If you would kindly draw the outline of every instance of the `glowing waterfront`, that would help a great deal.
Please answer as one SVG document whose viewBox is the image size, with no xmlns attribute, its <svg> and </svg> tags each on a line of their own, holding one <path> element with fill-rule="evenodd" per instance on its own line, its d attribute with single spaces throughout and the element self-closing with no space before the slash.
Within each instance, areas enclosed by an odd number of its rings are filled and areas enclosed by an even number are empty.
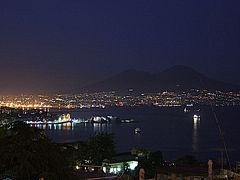
<svg viewBox="0 0 240 180">
<path fill-rule="evenodd" d="M 71 118 L 70 114 L 66 114 L 61 115 L 58 119 L 59 120 L 55 120 L 51 121 L 50 120 L 46 121 L 24 121 L 28 124 L 61 124 L 71 122 L 73 121 Z"/>
</svg>

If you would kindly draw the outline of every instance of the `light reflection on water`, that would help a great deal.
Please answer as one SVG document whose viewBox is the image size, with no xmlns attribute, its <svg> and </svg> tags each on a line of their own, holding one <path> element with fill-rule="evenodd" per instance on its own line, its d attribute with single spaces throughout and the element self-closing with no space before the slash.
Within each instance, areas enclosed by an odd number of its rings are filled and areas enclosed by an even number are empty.
<svg viewBox="0 0 240 180">
<path fill-rule="evenodd" d="M 71 142 L 85 140 L 95 134 L 103 132 L 114 133 L 114 138 L 117 152 L 124 152 L 129 151 L 134 147 L 138 147 L 155 151 L 159 150 L 163 152 L 166 158 L 180 157 L 187 154 L 191 154 L 200 158 L 209 158 L 218 156 L 219 152 L 216 153 L 214 149 L 223 147 L 222 146 L 221 140 L 213 117 L 211 112 L 208 112 L 208 108 L 201 111 L 201 121 L 193 118 L 193 114 L 183 112 L 183 109 L 164 109 L 141 107 L 137 108 L 116 108 L 100 110 L 82 110 L 71 112 L 71 116 L 74 118 L 80 118 L 87 119 L 93 116 L 104 116 L 111 115 L 122 118 L 132 118 L 138 122 L 134 123 L 121 123 L 103 124 L 81 123 L 77 124 L 73 123 L 68 124 L 56 124 L 39 126 L 39 128 L 44 129 L 49 137 L 53 139 L 56 142 Z M 218 110 L 218 114 L 224 124 L 224 129 L 226 131 L 226 138 L 227 142 L 232 149 L 237 149 L 234 151 L 230 152 L 233 157 L 240 158 L 239 152 L 240 148 L 239 142 L 240 130 L 240 123 L 236 117 L 240 117 L 240 108 L 232 109 L 223 108 Z M 133 130 L 138 127 L 142 129 L 141 133 L 136 135 Z"/>
<path fill-rule="evenodd" d="M 93 126 L 93 130 L 96 134 L 97 133 L 105 132 L 107 127 L 107 124 L 94 123 Z"/>
<path fill-rule="evenodd" d="M 67 123 L 57 124 L 43 124 L 31 125 L 33 128 L 34 126 L 40 128 L 38 129 L 49 130 L 57 130 L 55 131 L 59 130 L 61 131 L 62 130 L 66 130 L 70 131 L 74 130 L 74 125 L 75 127 L 74 123 L 68 122 Z"/>
<path fill-rule="evenodd" d="M 198 128 L 200 128 L 200 116 L 198 117 L 194 116 L 193 119 L 193 133 L 192 137 L 193 139 L 192 146 L 193 152 L 197 152 L 199 148 L 198 147 Z"/>
<path fill-rule="evenodd" d="M 32 127 L 34 126 L 40 129 L 46 130 L 57 131 L 73 131 L 76 129 L 74 128 L 84 127 L 82 128 L 86 131 L 89 131 L 89 129 L 93 129 L 92 130 L 95 134 L 99 133 L 110 132 L 113 125 L 104 123 L 103 124 L 99 123 L 77 123 L 79 124 L 75 123 L 67 122 L 68 123 L 56 124 L 43 124 L 31 125 Z"/>
</svg>

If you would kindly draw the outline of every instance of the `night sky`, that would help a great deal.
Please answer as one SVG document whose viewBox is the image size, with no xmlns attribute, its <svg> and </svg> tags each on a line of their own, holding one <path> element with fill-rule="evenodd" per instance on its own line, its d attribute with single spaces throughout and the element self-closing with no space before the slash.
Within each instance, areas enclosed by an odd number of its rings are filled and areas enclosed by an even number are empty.
<svg viewBox="0 0 240 180">
<path fill-rule="evenodd" d="M 239 68 L 240 64 L 240 0 L 203 0 L 199 1 L 189 0 L 118 0 L 41 0 L 37 1 L 13 0 L 0 1 L 0 94 L 6 94 L 62 91 L 75 90 L 82 86 L 102 79 L 119 72 L 132 68 L 152 72 L 157 72 L 177 64 L 190 66 L 211 77 L 233 83 L 240 84 Z"/>
</svg>

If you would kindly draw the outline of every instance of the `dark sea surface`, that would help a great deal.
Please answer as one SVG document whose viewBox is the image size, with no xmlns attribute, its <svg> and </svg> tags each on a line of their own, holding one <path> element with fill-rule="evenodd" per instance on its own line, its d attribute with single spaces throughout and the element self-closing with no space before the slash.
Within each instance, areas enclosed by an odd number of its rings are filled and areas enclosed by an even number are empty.
<svg viewBox="0 0 240 180">
<path fill-rule="evenodd" d="M 195 122 L 193 118 L 194 112 L 184 114 L 183 107 L 166 108 L 154 107 L 121 107 L 101 109 L 84 109 L 67 111 L 67 110 L 60 112 L 63 113 L 70 113 L 72 118 L 80 118 L 87 119 L 93 116 L 116 116 L 122 119 L 133 119 L 138 122 L 132 123 L 122 123 L 100 124 L 83 123 L 79 124 L 48 125 L 44 128 L 48 135 L 50 137 L 56 142 L 72 142 L 81 140 L 85 140 L 90 136 L 100 132 L 104 132 L 113 133 L 117 152 L 124 152 L 129 151 L 134 147 L 142 148 L 153 151 L 161 150 L 163 153 L 164 158 L 171 160 L 186 155 L 193 155 L 198 159 L 204 161 L 210 159 L 219 160 L 221 157 L 221 151 L 223 151 L 223 143 L 217 124 L 210 107 L 201 107 L 200 115 L 201 119 Z M 214 108 L 222 129 L 228 149 L 230 159 L 231 163 L 240 160 L 240 107 L 214 107 Z M 134 134 L 134 128 L 141 128 L 141 134 Z M 226 157 L 224 151 L 224 157 Z"/>
</svg>

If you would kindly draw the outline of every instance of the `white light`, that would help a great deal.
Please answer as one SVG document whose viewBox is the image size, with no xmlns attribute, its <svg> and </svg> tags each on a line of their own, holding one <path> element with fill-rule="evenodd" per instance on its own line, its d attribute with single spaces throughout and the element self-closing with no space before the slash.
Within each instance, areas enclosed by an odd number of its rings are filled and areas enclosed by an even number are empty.
<svg viewBox="0 0 240 180">
<path fill-rule="evenodd" d="M 117 167 L 117 172 L 120 172 L 121 171 L 121 167 Z"/>
<path fill-rule="evenodd" d="M 199 118 L 198 117 L 196 114 L 192 117 L 195 119 Z"/>
<path fill-rule="evenodd" d="M 110 168 L 110 173 L 113 173 L 114 169 L 113 171 L 113 168 Z"/>
<path fill-rule="evenodd" d="M 193 116 L 194 122 L 200 121 L 200 115 L 196 115 L 196 114 Z"/>
<path fill-rule="evenodd" d="M 106 167 L 103 167 L 103 172 L 106 173 L 107 171 Z"/>
<path fill-rule="evenodd" d="M 197 124 L 198 119 L 197 118 L 193 118 L 194 122 L 194 124 Z"/>
<path fill-rule="evenodd" d="M 130 162 L 129 163 L 129 167 L 132 171 L 133 170 L 138 166 L 138 161 L 132 161 Z"/>
</svg>

